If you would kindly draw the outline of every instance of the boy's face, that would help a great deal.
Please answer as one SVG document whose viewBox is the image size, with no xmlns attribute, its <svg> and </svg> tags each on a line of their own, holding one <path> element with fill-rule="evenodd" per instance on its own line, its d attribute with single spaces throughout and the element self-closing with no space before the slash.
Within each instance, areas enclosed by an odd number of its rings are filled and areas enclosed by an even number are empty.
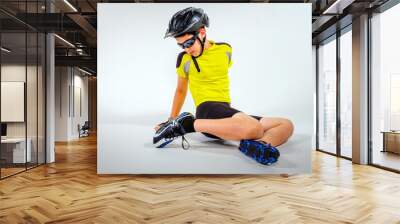
<svg viewBox="0 0 400 224">
<path fill-rule="evenodd" d="M 178 37 L 175 38 L 178 44 L 178 45 L 182 46 L 182 44 L 186 43 L 184 42 L 189 43 L 194 40 L 194 43 L 190 47 L 184 48 L 185 52 L 195 57 L 200 55 L 201 51 L 201 44 L 197 38 L 195 38 L 193 34 L 185 34 L 185 35 Z M 198 35 L 198 37 L 202 39 L 204 34 L 202 33 L 204 32 L 200 32 Z"/>
</svg>

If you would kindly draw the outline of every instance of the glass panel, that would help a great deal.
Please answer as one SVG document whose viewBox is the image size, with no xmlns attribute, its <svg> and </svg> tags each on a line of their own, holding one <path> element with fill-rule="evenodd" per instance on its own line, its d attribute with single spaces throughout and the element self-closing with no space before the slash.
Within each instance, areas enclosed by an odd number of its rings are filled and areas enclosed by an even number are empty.
<svg viewBox="0 0 400 224">
<path fill-rule="evenodd" d="M 351 158 L 352 156 L 352 35 L 351 30 L 340 37 L 340 60 L 341 66 L 340 91 L 340 107 L 341 113 L 340 117 L 341 123 L 341 155 Z"/>
<path fill-rule="evenodd" d="M 1 70 L 1 107 L 0 105 L 2 128 L 2 141 L 0 145 L 0 177 L 3 178 L 10 175 L 45 162 L 45 65 L 45 35 L 36 31 L 32 28 L 0 11 L 0 24 L 1 56 L 0 60 Z M 0 7 L 14 15 L 14 16 L 23 20 L 27 19 L 34 24 L 37 17 L 24 13 L 41 13 L 45 12 L 45 0 L 39 1 L 0 1 Z"/>
<path fill-rule="evenodd" d="M 319 72 L 318 70 L 319 80 L 318 86 L 319 92 L 318 102 L 319 118 L 319 136 L 318 141 L 319 145 L 319 149 L 336 154 L 336 39 L 327 43 L 318 47 L 318 56 Z"/>
<path fill-rule="evenodd" d="M 25 24 L 17 20 L 13 19 L 6 14 L 2 12 L 0 12 L 1 31 L 4 33 L 5 32 L 18 32 L 25 33 Z M 26 5 L 24 0 L 24 2 L 20 1 L 5 1 L 1 0 L 0 3 L 0 8 L 4 9 L 5 11 L 9 12 L 17 17 L 23 15 L 22 13 L 25 11 L 25 7 Z"/>
<path fill-rule="evenodd" d="M 25 170 L 26 161 L 30 161 L 31 152 L 26 150 L 26 137 L 25 106 L 26 82 L 26 72 L 27 68 L 26 63 L 26 34 L 21 32 L 22 33 L 1 33 L 1 46 L 2 44 L 1 57 L 1 114 L 2 130 L 3 128 L 1 144 L 2 177 L 8 176 L 21 171 Z"/>
<path fill-rule="evenodd" d="M 400 57 L 400 34 L 397 29 L 400 19 L 400 5 L 397 5 L 392 8 L 380 14 L 375 15 L 372 19 L 372 53 L 373 51 L 372 60 L 372 125 L 372 163 L 393 169 L 400 170 L 400 77 L 400 64 L 398 60 Z"/>
<path fill-rule="evenodd" d="M 317 94 L 314 90 L 313 95 L 313 112 L 314 110 L 313 117 L 313 122 L 314 122 L 312 143 L 313 149 L 316 149 L 316 135 L 317 137 L 316 130 L 316 124 L 317 126 L 316 119 L 317 118 L 316 111 L 316 94 Z M 314 44 L 312 47 L 312 60 L 313 76 L 316 80 L 316 74 L 317 74 L 316 70 L 317 64 L 316 51 L 316 47 Z M 92 79 L 89 79 L 89 101 L 93 99 L 91 95 L 90 95 L 92 92 L 90 88 L 93 86 L 92 83 L 93 82 Z M 93 115 L 92 114 L 91 109 L 92 104 L 89 104 L 89 116 Z M 93 124 L 95 122 L 92 122 L 92 117 L 89 117 L 90 122 Z"/>
<path fill-rule="evenodd" d="M 37 65 L 38 61 L 38 52 L 37 45 L 38 37 L 36 32 L 27 33 L 28 42 L 27 69 L 27 131 L 27 139 L 28 147 L 27 149 L 31 151 L 30 155 L 31 157 L 28 163 L 28 168 L 33 167 L 37 165 L 37 159 L 38 155 L 37 150 L 37 134 L 38 130 L 37 121 L 37 106 L 38 90 L 37 85 L 38 73 L 38 69 Z"/>
<path fill-rule="evenodd" d="M 0 2 L 0 7 L 4 8 L 5 9 L 10 12 L 21 13 L 25 12 L 26 10 L 26 1 L 24 0 L 3 0 L 1 1 Z"/>
<path fill-rule="evenodd" d="M 37 86 L 38 74 L 38 33 L 34 30 L 28 29 L 27 34 L 27 109 L 27 149 L 31 151 L 31 159 L 27 164 L 28 168 L 32 167 L 37 166 L 38 161 L 38 147 L 37 138 L 38 126 L 37 121 L 38 109 L 37 104 L 38 106 L 38 90 Z M 27 2 L 27 7 L 28 19 L 31 23 L 35 24 L 38 22 L 36 18 L 29 15 L 39 12 L 38 3 L 36 0 Z"/>
<path fill-rule="evenodd" d="M 45 85 L 45 62 L 46 58 L 45 49 L 45 34 L 40 33 L 38 37 L 39 38 L 38 53 L 38 61 L 39 59 L 38 68 L 38 163 L 41 164 L 45 163 Z"/>
</svg>

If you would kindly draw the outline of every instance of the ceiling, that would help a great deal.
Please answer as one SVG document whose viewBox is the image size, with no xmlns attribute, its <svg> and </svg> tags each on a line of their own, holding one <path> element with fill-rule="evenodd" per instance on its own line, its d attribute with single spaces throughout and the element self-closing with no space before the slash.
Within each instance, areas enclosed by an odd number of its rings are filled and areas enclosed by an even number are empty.
<svg viewBox="0 0 400 224">
<path fill-rule="evenodd" d="M 337 21 L 341 20 L 340 26 L 345 26 L 351 23 L 351 18 L 361 13 L 376 8 L 389 0 L 341 0 L 336 3 L 336 0 L 252 0 L 248 1 L 240 0 L 232 0 L 228 1 L 216 0 L 202 0 L 198 1 L 178 0 L 74 0 L 47 0 L 47 10 L 46 7 L 46 0 L 1 0 L 0 5 L 0 21 L 2 33 L 16 33 L 23 31 L 27 28 L 41 32 L 55 32 L 60 38 L 55 38 L 56 42 L 56 65 L 66 65 L 83 67 L 94 72 L 96 71 L 97 43 L 97 3 L 165 3 L 169 2 L 182 3 L 194 2 L 213 3 L 219 2 L 230 3 L 265 3 L 312 3 L 312 35 L 314 44 L 326 38 L 336 31 Z M 10 38 L 15 41 L 14 45 L 18 45 L 17 41 L 22 41 L 18 34 L 7 34 L 6 38 Z M 52 13 L 48 13 L 51 9 Z M 14 39 L 12 35 L 16 36 Z"/>
</svg>

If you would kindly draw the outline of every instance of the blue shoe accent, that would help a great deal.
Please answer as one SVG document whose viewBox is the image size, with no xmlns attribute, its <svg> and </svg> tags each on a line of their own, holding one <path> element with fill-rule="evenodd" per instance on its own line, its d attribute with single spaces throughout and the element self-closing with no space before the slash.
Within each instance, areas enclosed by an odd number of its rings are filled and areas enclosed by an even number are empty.
<svg viewBox="0 0 400 224">
<path fill-rule="evenodd" d="M 187 122 L 193 122 L 194 118 L 192 114 L 187 112 L 183 112 L 176 118 L 167 122 L 163 123 L 161 127 L 158 129 L 153 138 L 153 144 L 157 144 L 160 140 L 164 139 L 165 141 L 156 148 L 163 148 L 177 138 L 181 136 L 182 136 L 182 148 L 187 149 L 191 146 L 189 145 L 188 141 L 183 137 L 186 133 L 186 132 L 182 124 L 186 121 Z M 185 140 L 188 146 L 185 146 L 184 142 Z"/>
<path fill-rule="evenodd" d="M 253 140 L 240 140 L 239 150 L 247 156 L 264 165 L 269 165 L 275 163 L 278 159 L 280 155 L 278 149 L 265 142 Z"/>
<path fill-rule="evenodd" d="M 171 139 L 169 140 L 165 140 L 165 142 L 164 142 L 155 148 L 163 148 L 174 140 L 175 139 Z"/>
</svg>

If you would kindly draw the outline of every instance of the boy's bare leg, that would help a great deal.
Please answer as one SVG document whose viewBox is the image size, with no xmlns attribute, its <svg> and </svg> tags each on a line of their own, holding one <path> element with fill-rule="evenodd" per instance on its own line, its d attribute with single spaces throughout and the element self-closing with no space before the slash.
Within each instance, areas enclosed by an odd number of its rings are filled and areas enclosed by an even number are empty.
<svg viewBox="0 0 400 224">
<path fill-rule="evenodd" d="M 194 129 L 198 132 L 203 132 L 211 134 L 219 137 L 226 140 L 256 139 L 263 138 L 264 130 L 261 122 L 254 118 L 244 113 L 240 112 L 235 114 L 231 118 L 215 119 L 196 119 L 194 123 Z"/>
<path fill-rule="evenodd" d="M 286 142 L 293 133 L 294 127 L 291 121 L 287 119 L 283 118 L 274 118 L 264 117 L 259 121 L 263 127 L 264 133 L 263 135 L 259 140 L 269 143 L 273 146 L 278 146 Z"/>
<path fill-rule="evenodd" d="M 219 137 L 226 140 L 232 140 L 255 139 L 264 141 L 271 144 L 273 146 L 278 146 L 286 142 L 292 134 L 294 128 L 292 123 L 290 120 L 283 118 L 273 118 L 263 117 L 260 121 L 244 113 L 240 112 L 235 114 L 231 118 L 215 119 L 196 119 L 194 126 L 196 132 L 205 132 Z"/>
</svg>

